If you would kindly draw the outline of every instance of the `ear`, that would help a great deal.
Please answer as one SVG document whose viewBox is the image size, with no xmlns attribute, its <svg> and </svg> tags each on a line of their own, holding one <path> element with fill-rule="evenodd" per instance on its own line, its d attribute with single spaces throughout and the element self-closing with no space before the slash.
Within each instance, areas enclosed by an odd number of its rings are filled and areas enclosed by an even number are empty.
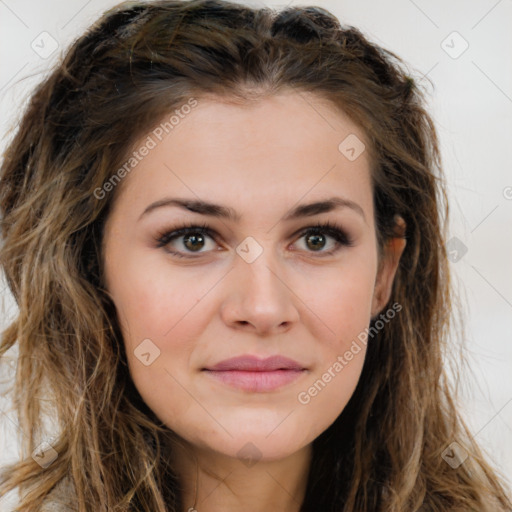
<svg viewBox="0 0 512 512">
<path fill-rule="evenodd" d="M 371 312 L 372 318 L 376 317 L 386 305 L 390 298 L 393 283 L 397 268 L 402 254 L 406 246 L 405 231 L 406 226 L 403 218 L 397 215 L 395 218 L 395 236 L 389 240 L 383 248 L 375 284 Z"/>
</svg>

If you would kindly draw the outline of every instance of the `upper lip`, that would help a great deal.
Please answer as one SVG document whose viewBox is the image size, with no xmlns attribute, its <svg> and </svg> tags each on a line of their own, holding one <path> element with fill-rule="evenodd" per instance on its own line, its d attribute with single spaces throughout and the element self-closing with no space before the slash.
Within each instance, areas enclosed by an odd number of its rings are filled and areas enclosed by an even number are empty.
<svg viewBox="0 0 512 512">
<path fill-rule="evenodd" d="M 244 355 L 222 361 L 211 367 L 204 368 L 205 370 L 216 371 L 228 371 L 232 370 L 245 371 L 273 371 L 282 369 L 287 370 L 305 370 L 304 366 L 296 361 L 281 355 L 272 356 L 265 359 L 260 359 L 254 356 L 248 355 Z"/>
</svg>

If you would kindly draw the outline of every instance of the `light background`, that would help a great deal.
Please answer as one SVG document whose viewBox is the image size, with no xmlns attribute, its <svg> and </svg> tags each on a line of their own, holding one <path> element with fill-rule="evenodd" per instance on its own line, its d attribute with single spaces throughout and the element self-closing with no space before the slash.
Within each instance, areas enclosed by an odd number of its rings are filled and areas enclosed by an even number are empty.
<svg viewBox="0 0 512 512">
<path fill-rule="evenodd" d="M 390 1 L 322 0 L 307 2 L 261 2 L 253 0 L 244 3 L 254 6 L 316 5 L 329 9 L 345 24 L 354 25 L 373 41 L 394 52 L 405 60 L 416 78 L 423 83 L 427 75 L 432 83 L 429 106 L 437 126 L 445 169 L 448 178 L 451 207 L 450 237 L 456 237 L 459 241 L 452 241 L 451 266 L 463 302 L 470 367 L 463 376 L 461 402 L 460 406 L 474 436 L 488 453 L 492 462 L 506 474 L 512 475 L 512 271 L 512 59 L 512 0 L 433 0 L 394 0 Z M 0 146 L 3 151 L 31 89 L 44 77 L 68 45 L 106 10 L 119 2 L 99 0 L 44 1 L 0 0 Z M 3 397 L 0 401 L 0 466 L 16 457 L 16 427 L 8 400 Z M 17 310 L 3 280 L 0 284 L 0 297 L 4 303 L 0 318 L 0 328 L 4 327 Z M 3 375 L 8 381 L 11 369 L 3 364 Z M 53 44 L 59 47 L 48 57 Z M 17 353 L 11 351 L 7 354 L 14 359 Z"/>
</svg>

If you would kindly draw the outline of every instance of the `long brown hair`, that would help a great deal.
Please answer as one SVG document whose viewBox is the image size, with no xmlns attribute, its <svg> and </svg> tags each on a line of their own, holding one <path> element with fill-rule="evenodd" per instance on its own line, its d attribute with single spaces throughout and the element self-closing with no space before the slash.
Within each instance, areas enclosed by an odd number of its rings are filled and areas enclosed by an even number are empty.
<svg viewBox="0 0 512 512">
<path fill-rule="evenodd" d="M 496 470 L 489 466 L 457 410 L 455 394 L 445 372 L 453 305 L 445 243 L 448 207 L 435 127 L 426 110 L 422 84 L 396 55 L 368 41 L 356 28 L 343 26 L 333 15 L 319 7 L 255 8 L 217 0 L 166 1 L 123 3 L 110 10 L 70 46 L 61 63 L 36 89 L 7 150 L 1 170 L 2 245 L 0 261 L 20 314 L 3 332 L 0 356 L 17 343 L 19 357 L 13 389 L 25 458 L 3 470 L 0 495 L 17 487 L 24 491 L 18 510 L 36 511 L 59 482 L 70 480 L 77 511 L 181 512 L 179 480 L 167 461 L 162 438 L 170 432 L 145 404 L 131 381 L 115 309 L 103 285 L 102 235 L 104 222 L 122 186 L 104 186 L 133 152 L 133 144 L 159 122 L 164 114 L 212 94 L 241 104 L 286 90 L 314 93 L 342 110 L 365 131 L 370 144 L 376 227 L 380 249 L 393 234 L 395 213 L 405 219 L 407 244 L 394 281 L 390 302 L 403 305 L 399 315 L 370 340 L 361 378 L 351 400 L 335 422 L 314 441 L 312 464 L 302 511 L 504 511 L 512 508 Z M 58 457 L 44 469 L 31 455 L 43 439 L 42 407 L 38 397 L 49 390 L 60 432 L 51 444 Z M 469 456 L 454 468 L 442 454 L 461 453 L 453 443 Z"/>
</svg>

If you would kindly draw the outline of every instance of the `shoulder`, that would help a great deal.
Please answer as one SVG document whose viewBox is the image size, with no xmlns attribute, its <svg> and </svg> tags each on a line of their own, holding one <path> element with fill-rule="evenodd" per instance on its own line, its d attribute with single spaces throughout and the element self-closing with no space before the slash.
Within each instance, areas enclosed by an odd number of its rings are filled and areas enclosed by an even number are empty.
<svg viewBox="0 0 512 512">
<path fill-rule="evenodd" d="M 75 493 L 74 487 L 69 478 L 65 478 L 59 482 L 49 494 L 44 501 L 42 506 L 39 512 L 76 512 L 76 500 L 74 499 Z"/>
</svg>

